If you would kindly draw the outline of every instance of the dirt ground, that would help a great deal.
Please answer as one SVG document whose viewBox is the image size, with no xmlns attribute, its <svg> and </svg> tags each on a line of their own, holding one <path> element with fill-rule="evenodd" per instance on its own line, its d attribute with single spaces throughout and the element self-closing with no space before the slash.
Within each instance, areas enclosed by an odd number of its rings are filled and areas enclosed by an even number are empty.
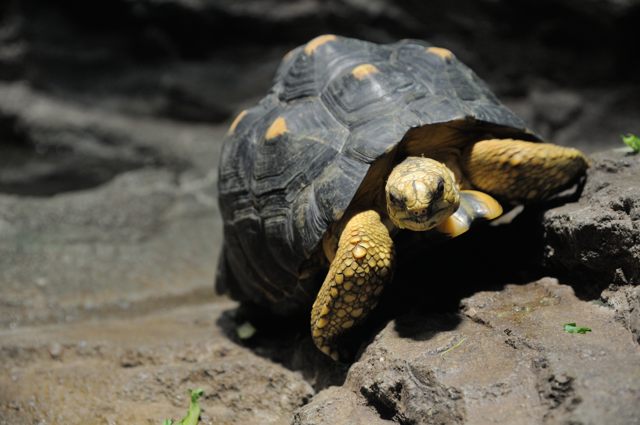
<svg viewBox="0 0 640 425">
<path fill-rule="evenodd" d="M 161 424 L 164 418 L 178 419 L 184 415 L 188 406 L 188 389 L 202 388 L 206 394 L 200 402 L 204 409 L 201 418 L 202 424 L 288 424 L 292 411 L 307 401 L 313 393 L 311 386 L 297 373 L 273 363 L 232 342 L 216 324 L 217 318 L 235 305 L 227 300 L 206 298 L 186 306 L 165 308 L 139 316 L 121 319 L 96 317 L 79 323 L 36 326 L 2 331 L 2 372 L 0 376 L 0 424 Z"/>
</svg>

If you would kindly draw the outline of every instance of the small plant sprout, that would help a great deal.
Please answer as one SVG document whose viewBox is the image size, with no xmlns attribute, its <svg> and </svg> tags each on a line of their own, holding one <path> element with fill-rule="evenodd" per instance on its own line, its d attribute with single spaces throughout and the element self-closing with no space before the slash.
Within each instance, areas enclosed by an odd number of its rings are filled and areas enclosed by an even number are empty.
<svg viewBox="0 0 640 425">
<path fill-rule="evenodd" d="M 622 140 L 625 144 L 631 148 L 634 153 L 636 153 L 640 152 L 640 137 L 637 136 L 633 134 L 630 133 L 626 135 L 621 135 Z"/>
<path fill-rule="evenodd" d="M 177 422 L 170 419 L 165 419 L 161 425 L 197 425 L 199 421 L 199 418 L 201 410 L 198 401 L 205 392 L 201 389 L 197 389 L 195 390 L 189 390 L 190 394 L 190 405 L 187 414 L 184 418 Z"/>
<path fill-rule="evenodd" d="M 576 323 L 566 323 L 568 324 L 564 324 L 564 330 L 569 333 L 585 334 L 592 331 L 591 328 L 585 327 L 580 327 L 576 326 Z"/>
</svg>

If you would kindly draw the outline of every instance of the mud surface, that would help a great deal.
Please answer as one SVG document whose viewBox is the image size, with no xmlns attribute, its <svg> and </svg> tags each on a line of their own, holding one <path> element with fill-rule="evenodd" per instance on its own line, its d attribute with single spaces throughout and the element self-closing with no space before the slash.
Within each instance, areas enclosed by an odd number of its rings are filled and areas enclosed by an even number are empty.
<svg viewBox="0 0 640 425">
<path fill-rule="evenodd" d="M 640 8 L 639 1 L 524 1 L 514 5 L 505 1 L 422 2 L 348 1 L 69 1 L 9 0 L 0 4 L 0 424 L 154 424 L 185 414 L 188 388 L 204 388 L 202 424 L 489 423 L 638 423 L 640 314 L 638 233 L 639 158 L 611 149 L 620 145 L 619 133 L 640 133 L 638 57 L 631 54 Z M 236 311 L 236 303 L 212 295 L 222 229 L 215 194 L 218 153 L 231 117 L 264 95 L 280 58 L 293 47 L 327 31 L 387 43 L 405 37 L 422 38 L 448 48 L 486 80 L 498 96 L 546 138 L 596 154 L 581 200 L 567 205 L 528 209 L 507 226 L 489 226 L 444 246 L 403 257 L 398 279 L 368 327 L 352 338 L 353 362 L 334 365 L 312 347 L 304 317 L 281 321 Z M 256 321 L 256 335 L 240 341 L 236 329 L 249 317 Z M 585 336 L 563 333 L 561 324 L 575 321 L 594 330 Z M 424 255 L 439 266 L 421 270 Z"/>
<path fill-rule="evenodd" d="M 201 401 L 204 408 L 201 418 L 202 424 L 288 424 L 292 410 L 304 404 L 314 392 L 302 376 L 238 346 L 225 337 L 215 325 L 216 318 L 225 310 L 234 307 L 230 302 L 220 300 L 201 305 L 159 311 L 142 317 L 122 319 L 104 319 L 66 325 L 50 325 L 2 331 L 2 346 L 0 350 L 0 424 L 48 423 L 54 424 L 160 424 L 164 418 L 182 418 L 188 406 L 188 389 L 202 388 L 206 394 Z"/>
</svg>

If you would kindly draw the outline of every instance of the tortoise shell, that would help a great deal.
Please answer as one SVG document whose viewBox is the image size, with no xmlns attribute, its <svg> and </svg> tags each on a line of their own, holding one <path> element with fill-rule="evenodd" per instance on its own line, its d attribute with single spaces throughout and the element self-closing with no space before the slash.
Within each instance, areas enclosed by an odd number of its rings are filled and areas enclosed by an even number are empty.
<svg viewBox="0 0 640 425">
<path fill-rule="evenodd" d="M 447 128 L 449 136 L 419 137 L 418 150 L 427 150 L 431 145 L 465 144 L 478 139 L 479 134 L 535 140 L 522 121 L 501 103 L 473 71 L 456 59 L 449 51 L 412 39 L 384 45 L 325 34 L 295 49 L 285 56 L 277 72 L 273 87 L 257 106 L 240 113 L 232 124 L 224 141 L 219 168 L 219 203 L 224 224 L 224 241 L 217 281 L 219 291 L 229 291 L 234 298 L 268 307 L 274 313 L 289 314 L 309 308 L 321 284 L 327 267 L 321 248 L 323 236 L 350 206 L 363 184 L 383 191 L 386 176 L 369 172 L 376 161 L 395 155 L 400 147 L 411 142 L 422 128 Z"/>
</svg>

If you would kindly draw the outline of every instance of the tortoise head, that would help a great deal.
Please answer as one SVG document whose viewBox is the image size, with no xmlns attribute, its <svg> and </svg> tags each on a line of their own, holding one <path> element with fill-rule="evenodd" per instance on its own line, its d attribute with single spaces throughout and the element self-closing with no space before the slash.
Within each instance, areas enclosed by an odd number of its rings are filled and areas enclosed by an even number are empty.
<svg viewBox="0 0 640 425">
<path fill-rule="evenodd" d="M 386 195 L 387 212 L 392 222 L 399 228 L 417 231 L 424 231 L 434 228 L 457 210 L 460 202 L 460 197 L 453 172 L 443 164 L 432 159 L 417 157 L 408 157 L 403 161 L 395 166 L 388 178 L 385 189 Z"/>
</svg>

